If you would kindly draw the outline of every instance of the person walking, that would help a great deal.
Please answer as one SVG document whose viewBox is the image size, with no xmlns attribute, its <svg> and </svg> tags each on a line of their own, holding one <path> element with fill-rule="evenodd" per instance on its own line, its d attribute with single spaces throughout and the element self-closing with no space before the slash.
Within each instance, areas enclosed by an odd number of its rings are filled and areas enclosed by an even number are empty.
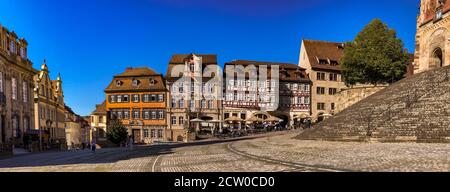
<svg viewBox="0 0 450 192">
<path fill-rule="evenodd" d="M 133 150 L 133 146 L 134 142 L 133 138 L 130 136 L 128 145 L 130 148 L 130 150 Z"/>
<path fill-rule="evenodd" d="M 92 144 L 92 150 L 95 154 L 96 150 L 96 143 L 93 139 Z"/>
</svg>

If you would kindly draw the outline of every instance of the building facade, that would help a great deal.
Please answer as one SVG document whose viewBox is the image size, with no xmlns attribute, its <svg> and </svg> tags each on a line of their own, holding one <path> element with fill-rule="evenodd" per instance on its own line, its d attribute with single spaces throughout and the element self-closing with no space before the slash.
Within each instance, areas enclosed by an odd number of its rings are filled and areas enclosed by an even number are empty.
<svg viewBox="0 0 450 192">
<path fill-rule="evenodd" d="M 225 69 L 226 73 L 233 73 L 233 70 L 229 71 L 229 69 L 234 69 L 237 74 L 241 65 L 244 70 L 245 76 L 243 72 L 240 78 L 238 74 L 231 78 L 224 77 L 225 84 L 224 116 L 225 120 L 231 117 L 237 117 L 244 121 L 260 114 L 264 108 L 270 107 L 271 101 L 275 101 L 274 94 L 278 94 L 279 98 L 276 102 L 277 107 L 267 111 L 271 115 L 275 116 L 283 120 L 282 126 L 292 126 L 297 125 L 309 118 L 311 114 L 311 98 L 310 94 L 311 88 L 311 82 L 304 69 L 295 64 L 283 63 L 254 61 L 236 60 L 225 64 Z M 259 79 L 261 65 L 267 70 L 267 78 L 263 79 Z M 272 78 L 272 66 L 278 66 L 278 81 Z M 257 73 L 252 74 L 252 70 Z"/>
<path fill-rule="evenodd" d="M 98 140 L 105 140 L 107 136 L 106 135 L 107 121 L 106 102 L 105 100 L 102 104 L 100 104 L 96 105 L 96 109 L 95 110 L 90 116 L 90 125 L 92 132 L 92 137 Z"/>
<path fill-rule="evenodd" d="M 439 67 L 450 65 L 450 25 L 450 1 L 446 0 L 421 0 L 420 7 L 420 12 L 417 18 L 417 27 L 414 64 L 414 72 L 415 74 Z"/>
<path fill-rule="evenodd" d="M 27 48 L 29 43 L 23 38 L 19 39 L 14 31 L 11 32 L 0 24 L 0 143 L 13 142 L 17 145 L 23 144 L 23 137 L 26 132 L 32 130 L 34 126 L 34 117 L 33 92 L 34 85 L 33 80 L 33 76 L 38 72 L 32 68 L 32 62 L 27 58 L 28 52 Z"/>
<path fill-rule="evenodd" d="M 207 135 L 211 132 L 211 135 L 220 130 L 222 126 L 223 116 L 221 95 L 222 93 L 221 85 L 222 79 L 221 77 L 222 73 L 217 64 L 217 55 L 178 54 L 171 57 L 167 72 L 166 83 L 170 93 L 168 99 L 168 113 L 167 117 L 169 134 L 167 138 L 171 141 L 186 142 L 194 140 L 200 135 Z"/>
<path fill-rule="evenodd" d="M 41 67 L 41 71 L 37 74 L 34 77 L 35 86 L 34 91 L 34 118 L 35 122 L 34 130 L 40 130 L 46 132 L 49 136 L 49 140 L 61 140 L 63 141 L 66 137 L 65 129 L 66 127 L 65 114 L 66 112 L 64 100 L 64 96 L 62 88 L 62 80 L 59 73 L 56 80 L 50 80 L 50 74 L 45 60 Z"/>
<path fill-rule="evenodd" d="M 312 99 L 312 117 L 313 121 L 321 121 L 328 116 L 332 116 L 336 113 L 337 101 L 336 94 L 341 90 L 347 87 L 345 84 L 341 74 L 341 67 L 339 62 L 343 55 L 343 50 L 344 48 L 342 43 L 337 43 L 321 41 L 307 40 L 303 40 L 302 42 L 299 61 L 299 66 L 305 69 L 313 83 L 311 95 Z"/>
<path fill-rule="evenodd" d="M 148 68 L 127 68 L 124 73 L 114 76 L 112 81 L 105 90 L 106 96 L 106 110 L 108 119 L 118 119 L 127 127 L 129 135 L 132 136 L 136 143 L 151 143 L 159 141 L 165 141 L 167 124 L 166 119 L 166 106 L 167 91 L 163 76 Z"/>
</svg>

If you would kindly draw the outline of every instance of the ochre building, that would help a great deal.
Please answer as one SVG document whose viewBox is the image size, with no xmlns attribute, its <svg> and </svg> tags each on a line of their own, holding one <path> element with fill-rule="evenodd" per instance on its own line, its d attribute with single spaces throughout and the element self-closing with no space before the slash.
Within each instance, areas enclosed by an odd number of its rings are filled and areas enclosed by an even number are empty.
<svg viewBox="0 0 450 192">
<path fill-rule="evenodd" d="M 166 120 L 166 100 L 167 92 L 163 76 L 150 69 L 145 67 L 146 68 L 128 68 L 121 74 L 114 76 L 112 81 L 105 90 L 106 96 L 106 108 L 108 119 L 118 119 L 127 127 L 129 135 L 133 137 L 134 142 L 139 143 L 152 143 L 158 141 L 166 141 L 166 133 L 165 133 L 167 125 Z"/>
</svg>

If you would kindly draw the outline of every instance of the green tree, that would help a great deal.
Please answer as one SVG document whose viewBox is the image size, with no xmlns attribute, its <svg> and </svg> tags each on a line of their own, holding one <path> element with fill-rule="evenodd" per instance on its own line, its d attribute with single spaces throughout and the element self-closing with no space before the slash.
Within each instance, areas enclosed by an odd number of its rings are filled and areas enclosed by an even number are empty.
<svg viewBox="0 0 450 192">
<path fill-rule="evenodd" d="M 347 85 L 354 85 L 358 83 L 366 84 L 367 83 L 373 84 L 392 83 L 402 79 L 404 76 L 409 59 L 408 53 L 401 39 L 397 38 L 396 31 L 391 29 L 379 19 L 374 19 L 359 33 L 353 42 L 346 43 L 342 60 L 341 58 L 342 72 Z"/>
<path fill-rule="evenodd" d="M 108 140 L 115 144 L 119 144 L 127 140 L 128 134 L 128 132 L 125 126 L 118 120 L 111 120 L 109 124 L 108 125 L 107 132 L 107 136 Z"/>
</svg>

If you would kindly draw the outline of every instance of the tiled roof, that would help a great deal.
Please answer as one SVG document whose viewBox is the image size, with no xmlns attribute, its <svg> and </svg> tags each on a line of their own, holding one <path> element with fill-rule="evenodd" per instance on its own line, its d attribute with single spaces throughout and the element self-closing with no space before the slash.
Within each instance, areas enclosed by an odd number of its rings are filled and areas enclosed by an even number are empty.
<svg viewBox="0 0 450 192">
<path fill-rule="evenodd" d="M 165 91 L 165 85 L 164 80 L 161 74 L 158 74 L 152 70 L 148 68 L 129 68 L 123 73 L 115 76 L 111 82 L 104 91 L 107 93 L 128 91 L 132 92 L 153 91 Z M 133 80 L 138 80 L 138 86 L 133 85 Z"/>
<path fill-rule="evenodd" d="M 217 65 L 217 55 L 209 54 L 174 54 L 169 62 L 169 63 L 166 74 L 166 79 L 170 81 L 172 81 L 178 79 L 177 77 L 172 77 L 172 70 L 174 67 L 175 66 L 180 65 L 184 65 L 186 60 L 188 60 L 192 59 L 193 55 L 203 58 L 202 59 L 203 70 L 205 66 L 212 65 Z"/>
<path fill-rule="evenodd" d="M 103 104 L 100 104 L 96 105 L 96 109 L 95 110 L 92 114 L 95 115 L 105 115 L 107 113 L 106 110 L 106 100 L 101 103 Z"/>
<path fill-rule="evenodd" d="M 126 71 L 120 74 L 115 76 L 116 77 L 132 77 L 149 76 L 158 75 L 155 71 L 146 67 L 142 67 L 144 68 L 127 68 Z"/>
<path fill-rule="evenodd" d="M 246 60 L 236 60 L 231 62 L 225 63 L 225 67 L 228 65 L 240 65 L 244 66 L 253 65 L 256 67 L 264 65 L 267 65 L 268 67 L 267 71 L 268 75 L 267 77 L 270 78 L 271 76 L 271 72 L 270 70 L 272 65 L 278 65 L 279 67 L 280 76 L 280 81 L 310 82 L 310 80 L 307 74 L 305 69 L 298 66 L 299 65 L 289 63 L 275 62 L 254 61 Z"/>
<path fill-rule="evenodd" d="M 343 53 L 344 46 L 343 48 L 342 43 L 311 40 L 303 40 L 304 47 L 307 53 L 310 64 L 313 69 L 325 70 L 329 70 L 340 71 L 341 69 L 340 65 L 336 65 L 334 66 L 330 64 L 331 61 L 334 61 L 338 63 L 343 56 L 344 52 Z M 326 64 L 320 64 L 318 60 L 325 60 L 329 63 Z"/>
</svg>

